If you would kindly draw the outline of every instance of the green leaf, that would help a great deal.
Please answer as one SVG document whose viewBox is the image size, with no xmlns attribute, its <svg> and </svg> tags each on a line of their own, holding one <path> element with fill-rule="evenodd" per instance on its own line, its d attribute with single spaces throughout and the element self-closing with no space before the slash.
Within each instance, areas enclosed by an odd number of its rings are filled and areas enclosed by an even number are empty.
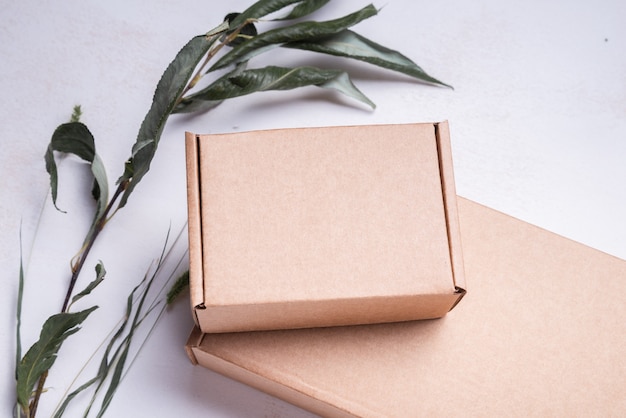
<svg viewBox="0 0 626 418">
<path fill-rule="evenodd" d="M 89 283 L 87 287 L 79 293 L 74 296 L 71 301 L 72 305 L 74 303 L 83 297 L 89 294 L 103 281 L 106 274 L 106 271 L 102 262 L 100 260 L 95 267 L 96 275 L 96 279 Z"/>
<path fill-rule="evenodd" d="M 263 52 L 289 42 L 313 40 L 329 36 L 342 31 L 364 20 L 377 14 L 375 6 L 369 5 L 358 11 L 338 19 L 322 22 L 303 22 L 265 32 L 250 39 L 233 49 L 216 62 L 208 71 L 212 71 L 245 61 Z"/>
<path fill-rule="evenodd" d="M 22 308 L 24 285 L 24 270 L 23 266 L 22 243 L 22 227 L 20 223 L 19 245 L 20 251 L 20 261 L 18 281 L 17 309 L 16 312 L 16 351 L 15 374 L 16 380 L 18 375 L 18 367 L 20 363 L 21 357 L 21 322 Z"/>
<path fill-rule="evenodd" d="M 329 2 L 331 0 L 313 0 L 307 1 L 305 0 L 296 5 L 288 15 L 284 17 L 273 20 L 282 20 L 297 19 L 306 16 L 319 9 Z"/>
<path fill-rule="evenodd" d="M 410 59 L 398 52 L 378 44 L 350 30 L 346 30 L 329 36 L 323 39 L 316 40 L 313 42 L 304 41 L 287 43 L 282 46 L 289 48 L 299 49 L 355 59 L 408 75 L 419 80 L 444 86 L 451 87 L 429 75 L 420 67 Z"/>
<path fill-rule="evenodd" d="M 34 387 L 42 374 L 51 368 L 55 362 L 58 351 L 65 340 L 80 329 L 79 326 L 98 306 L 95 306 L 88 309 L 74 313 L 62 313 L 54 315 L 48 318 L 43 325 L 39 339 L 28 351 L 21 360 L 17 370 L 17 396 L 19 405 L 25 410 L 28 410 L 29 401 Z"/>
<path fill-rule="evenodd" d="M 223 103 L 223 100 L 205 100 L 197 97 L 202 97 L 205 92 L 211 89 L 212 84 L 208 86 L 192 95 L 186 96 L 181 100 L 173 110 L 172 113 L 181 113 L 204 112 L 208 111 L 218 106 Z M 240 74 L 247 68 L 247 62 L 242 62 L 236 66 L 232 71 L 224 75 L 224 77 L 232 76 Z"/>
<path fill-rule="evenodd" d="M 96 417 L 98 418 L 102 417 L 110 405 L 114 395 L 118 389 L 121 382 L 132 343 L 136 332 L 143 322 L 157 305 L 153 305 L 144 312 L 144 307 L 148 295 L 153 284 L 163 259 L 163 253 L 162 253 L 156 270 L 149 279 L 145 278 L 133 291 L 128 299 L 127 322 L 132 308 L 132 301 L 134 294 L 141 285 L 145 282 L 145 287 L 142 292 L 139 302 L 135 310 L 131 324 L 127 334 L 116 351 L 113 357 L 114 361 L 108 363 L 106 374 L 108 375 L 112 368 L 112 373 L 108 388 L 103 397 L 102 403 Z M 126 328 L 126 323 L 124 323 L 121 329 Z"/>
<path fill-rule="evenodd" d="M 80 105 L 76 105 L 75 107 L 74 105 L 72 116 L 71 114 L 70 122 L 79 122 L 82 115 L 82 110 Z"/>
<path fill-rule="evenodd" d="M 171 287 L 166 296 L 166 304 L 169 305 L 186 289 L 189 287 L 189 271 L 185 271 L 182 275 L 178 277 L 174 284 Z"/>
<path fill-rule="evenodd" d="M 166 121 L 179 100 L 196 66 L 217 38 L 217 34 L 209 36 L 205 35 L 193 37 L 179 52 L 164 72 L 156 88 L 152 104 L 143 121 L 138 133 L 131 157 L 126 163 L 124 173 L 118 180 L 118 183 L 127 183 L 119 205 L 119 209 L 124 206 L 135 187 L 149 170 L 151 162 L 154 157 Z"/>
<path fill-rule="evenodd" d="M 318 9 L 330 0 L 261 0 L 256 2 L 230 22 L 232 30 L 242 24 L 247 20 L 252 19 L 258 19 L 267 15 L 273 13 L 293 4 L 297 4 L 293 11 L 291 12 L 292 18 L 301 17 Z M 307 9 L 310 10 L 307 14 Z"/>
<path fill-rule="evenodd" d="M 219 101 L 263 91 L 276 90 L 289 90 L 301 87 L 312 86 L 337 90 L 372 107 L 376 106 L 362 93 L 354 85 L 346 72 L 339 70 L 328 70 L 307 66 L 292 68 L 269 66 L 264 68 L 247 70 L 236 76 L 223 76 L 201 92 L 190 96 L 188 100 L 194 102 L 205 100 L 212 102 Z"/>
<path fill-rule="evenodd" d="M 70 402 L 79 394 L 88 388 L 99 380 L 99 376 L 96 376 L 82 385 L 72 392 L 65 397 L 65 398 L 54 414 L 54 418 L 61 418 Z"/>
<path fill-rule="evenodd" d="M 92 190 L 92 194 L 97 202 L 97 208 L 95 219 L 99 218 L 103 214 L 108 202 L 108 183 L 105 170 L 100 157 L 96 154 L 94 137 L 89 130 L 83 123 L 77 122 L 71 122 L 60 125 L 53 134 L 45 156 L 46 169 L 50 176 L 52 200 L 56 208 L 58 180 L 58 174 L 54 156 L 54 151 L 73 154 L 79 157 L 89 163 L 94 179 L 94 185 Z"/>
</svg>

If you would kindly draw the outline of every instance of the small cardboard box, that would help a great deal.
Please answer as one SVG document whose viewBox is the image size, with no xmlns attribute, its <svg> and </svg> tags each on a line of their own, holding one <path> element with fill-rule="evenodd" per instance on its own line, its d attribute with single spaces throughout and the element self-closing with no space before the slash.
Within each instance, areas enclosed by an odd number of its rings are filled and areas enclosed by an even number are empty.
<svg viewBox="0 0 626 418">
<path fill-rule="evenodd" d="M 443 319 L 360 326 L 228 334 L 201 334 L 197 329 L 192 333 L 187 348 L 192 361 L 325 417 L 399 417 L 432 416 L 451 417 L 518 416 L 623 416 L 626 406 L 626 349 L 624 334 L 626 315 L 626 262 L 467 200 L 460 198 L 458 202 L 467 279 L 472 283 L 472 291 L 458 308 Z"/>
<path fill-rule="evenodd" d="M 186 134 L 188 180 L 191 302 L 195 320 L 203 332 L 225 332 L 300 328 L 390 322 L 441 317 L 456 305 L 465 293 L 448 123 L 286 129 L 215 135 Z"/>
</svg>

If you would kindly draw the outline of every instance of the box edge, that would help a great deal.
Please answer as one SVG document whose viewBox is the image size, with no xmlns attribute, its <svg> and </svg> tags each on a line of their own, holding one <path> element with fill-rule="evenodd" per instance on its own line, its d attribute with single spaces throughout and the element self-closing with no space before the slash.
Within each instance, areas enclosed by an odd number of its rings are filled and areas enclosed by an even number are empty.
<svg viewBox="0 0 626 418">
<path fill-rule="evenodd" d="M 197 325 L 198 321 L 196 310 L 204 304 L 202 252 L 203 252 L 201 211 L 201 198 L 199 160 L 199 152 L 198 135 L 189 132 L 185 132 L 185 139 L 187 178 L 188 231 L 189 251 L 189 283 L 191 307 L 194 320 Z"/>
<path fill-rule="evenodd" d="M 462 245 L 460 233 L 460 224 L 458 212 L 456 188 L 454 176 L 449 124 L 447 120 L 434 124 L 438 149 L 441 179 L 449 247 L 453 278 L 456 291 L 459 295 L 458 299 L 451 308 L 452 309 L 457 305 L 467 292 L 467 285 L 465 279 Z"/>
</svg>

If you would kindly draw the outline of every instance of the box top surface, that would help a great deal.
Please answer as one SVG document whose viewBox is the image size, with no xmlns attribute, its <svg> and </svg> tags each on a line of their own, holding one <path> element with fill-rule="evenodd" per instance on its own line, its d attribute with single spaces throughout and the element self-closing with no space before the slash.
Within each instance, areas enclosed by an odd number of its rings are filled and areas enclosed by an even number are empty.
<svg viewBox="0 0 626 418">
<path fill-rule="evenodd" d="M 280 301 L 315 300 L 413 294 L 430 294 L 454 291 L 436 133 L 434 124 L 414 124 L 281 130 L 199 136 L 198 149 L 205 305 L 253 304 Z"/>
</svg>

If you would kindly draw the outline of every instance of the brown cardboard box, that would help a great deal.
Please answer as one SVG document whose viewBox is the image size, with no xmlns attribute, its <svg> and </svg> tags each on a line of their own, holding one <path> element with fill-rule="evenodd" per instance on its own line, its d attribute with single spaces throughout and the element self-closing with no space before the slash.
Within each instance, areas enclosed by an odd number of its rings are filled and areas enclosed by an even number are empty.
<svg viewBox="0 0 626 418">
<path fill-rule="evenodd" d="M 321 415 L 334 417 L 493 416 L 622 416 L 626 410 L 626 349 L 624 333 L 626 314 L 626 262 L 462 198 L 458 201 L 466 274 L 472 289 L 461 305 L 443 319 L 389 324 L 300 330 L 203 335 L 195 331 L 190 337 L 187 349 L 193 361 Z"/>
<path fill-rule="evenodd" d="M 441 317 L 454 307 L 465 293 L 448 124 L 416 124 L 293 129 L 214 135 L 187 134 L 191 301 L 196 322 L 203 332 L 224 332 L 300 328 L 388 322 Z"/>
</svg>

